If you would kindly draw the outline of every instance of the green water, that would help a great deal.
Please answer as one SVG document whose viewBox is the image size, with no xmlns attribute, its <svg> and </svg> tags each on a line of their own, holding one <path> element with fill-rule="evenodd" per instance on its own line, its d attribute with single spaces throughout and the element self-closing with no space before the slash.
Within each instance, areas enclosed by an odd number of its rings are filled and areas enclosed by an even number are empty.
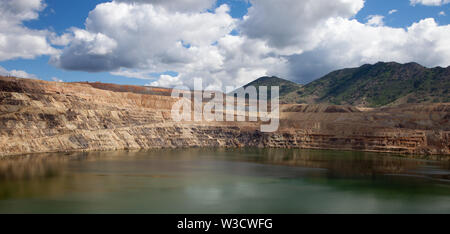
<svg viewBox="0 0 450 234">
<path fill-rule="evenodd" d="M 450 213 L 450 167 L 448 163 L 411 159 L 379 154 L 348 152 L 273 149 L 243 149 L 239 150 L 185 149 L 179 150 L 160 150 L 141 152 L 115 152 L 35 155 L 0 160 L 0 213 L 213 213 L 217 214 L 228 213 L 301 213 Z"/>
</svg>

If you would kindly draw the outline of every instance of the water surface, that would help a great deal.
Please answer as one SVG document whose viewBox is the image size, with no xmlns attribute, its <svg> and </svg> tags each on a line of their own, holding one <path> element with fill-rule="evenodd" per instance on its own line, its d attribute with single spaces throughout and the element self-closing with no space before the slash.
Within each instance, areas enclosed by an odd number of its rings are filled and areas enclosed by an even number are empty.
<svg viewBox="0 0 450 234">
<path fill-rule="evenodd" d="M 271 149 L 180 149 L 131 152 L 106 152 L 34 155 L 17 157 L 0 160 L 0 213 L 213 213 L 217 214 L 228 213 L 361 213 L 450 213 L 450 163 L 411 159 L 381 154 L 353 152 Z"/>
</svg>

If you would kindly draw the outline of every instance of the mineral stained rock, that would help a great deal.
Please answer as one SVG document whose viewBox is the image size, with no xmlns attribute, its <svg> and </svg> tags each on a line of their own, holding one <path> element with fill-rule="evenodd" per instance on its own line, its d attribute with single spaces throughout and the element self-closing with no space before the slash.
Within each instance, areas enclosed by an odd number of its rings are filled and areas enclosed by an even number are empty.
<svg viewBox="0 0 450 234">
<path fill-rule="evenodd" d="M 172 98 L 163 90 L 146 90 L 130 88 L 115 90 L 116 86 L 84 83 L 63 83 L 5 77 L 0 77 L 0 156 L 44 152 L 87 151 L 191 147 L 268 147 L 353 150 L 410 154 L 435 155 L 442 159 L 448 159 L 450 154 L 450 104 L 410 105 L 361 110 L 355 107 L 345 106 L 299 105 L 285 105 L 281 106 L 280 129 L 273 133 L 260 133 L 258 123 L 238 122 L 174 122 L 171 117 L 171 107 L 178 99 Z"/>
</svg>

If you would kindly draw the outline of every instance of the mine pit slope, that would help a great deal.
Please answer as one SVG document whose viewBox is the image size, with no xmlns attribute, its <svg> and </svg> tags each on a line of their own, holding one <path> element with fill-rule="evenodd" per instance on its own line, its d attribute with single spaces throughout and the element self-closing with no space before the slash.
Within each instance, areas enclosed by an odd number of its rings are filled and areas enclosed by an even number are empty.
<svg viewBox="0 0 450 234">
<path fill-rule="evenodd" d="M 371 107 L 326 104 L 286 104 L 281 106 L 280 127 L 278 131 L 273 133 L 261 133 L 258 123 L 232 122 L 174 122 L 171 117 L 171 107 L 178 100 L 167 95 L 167 89 L 149 89 L 136 86 L 121 86 L 96 83 L 63 83 L 7 77 L 0 77 L 0 156 L 48 152 L 122 150 L 164 148 L 197 147 L 265 147 L 351 150 L 381 152 L 416 155 L 433 159 L 450 160 L 450 105 L 445 103 L 405 104 L 395 106 Z"/>
</svg>

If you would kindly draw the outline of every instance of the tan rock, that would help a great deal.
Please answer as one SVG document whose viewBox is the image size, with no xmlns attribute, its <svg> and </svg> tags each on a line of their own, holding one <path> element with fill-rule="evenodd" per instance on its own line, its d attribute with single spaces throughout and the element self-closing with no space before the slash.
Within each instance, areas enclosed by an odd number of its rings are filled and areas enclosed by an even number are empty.
<svg viewBox="0 0 450 234">
<path fill-rule="evenodd" d="M 258 123 L 226 122 L 174 123 L 170 117 L 170 110 L 176 99 L 169 97 L 166 89 L 144 89 L 128 86 L 121 91 L 118 85 L 104 87 L 99 82 L 94 85 L 83 83 L 62 83 L 23 79 L 0 77 L 0 155 L 9 155 L 44 152 L 83 151 L 190 147 L 264 147 L 353 150 L 407 154 L 440 155 L 432 158 L 449 160 L 450 151 L 450 104 L 415 105 L 363 110 L 347 106 L 325 106 L 287 105 L 282 107 L 280 131 L 274 133 L 260 133 Z"/>
</svg>

